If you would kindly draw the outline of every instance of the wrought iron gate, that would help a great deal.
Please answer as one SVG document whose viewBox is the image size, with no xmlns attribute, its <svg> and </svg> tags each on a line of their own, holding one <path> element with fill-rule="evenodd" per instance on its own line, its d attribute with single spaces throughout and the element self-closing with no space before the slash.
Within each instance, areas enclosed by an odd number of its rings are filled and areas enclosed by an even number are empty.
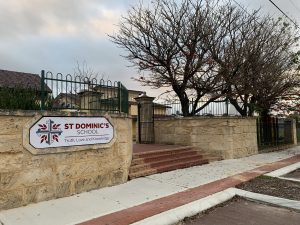
<svg viewBox="0 0 300 225">
<path fill-rule="evenodd" d="M 138 105 L 138 114 L 137 118 L 138 126 L 138 143 L 151 143 L 153 142 L 154 130 L 154 109 L 152 101 L 151 103 L 143 103 L 143 112 L 142 110 L 142 106 L 139 102 Z M 147 112 L 147 109 L 152 110 L 152 111 L 153 112 Z M 152 116 L 148 116 L 146 115 L 151 115 L 149 114 L 151 113 Z"/>
<path fill-rule="evenodd" d="M 268 117 L 266 118 L 258 118 L 257 121 L 257 135 L 258 145 L 259 149 L 263 149 L 271 147 L 275 147 L 286 144 L 292 144 L 293 142 L 292 126 L 292 122 L 291 120 L 281 119 L 274 117 Z"/>
</svg>

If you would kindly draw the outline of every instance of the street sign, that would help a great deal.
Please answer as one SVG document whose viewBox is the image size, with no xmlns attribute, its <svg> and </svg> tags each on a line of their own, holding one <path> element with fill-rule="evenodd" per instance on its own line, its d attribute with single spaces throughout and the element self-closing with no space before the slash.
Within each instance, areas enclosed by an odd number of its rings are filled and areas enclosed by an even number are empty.
<svg viewBox="0 0 300 225">
<path fill-rule="evenodd" d="M 43 117 L 35 123 L 30 129 L 29 134 L 29 142 L 34 148 L 41 149 L 45 148 L 66 147 L 87 145 L 102 144 L 107 144 L 113 139 L 114 135 L 114 128 L 112 124 L 104 117 Z"/>
</svg>

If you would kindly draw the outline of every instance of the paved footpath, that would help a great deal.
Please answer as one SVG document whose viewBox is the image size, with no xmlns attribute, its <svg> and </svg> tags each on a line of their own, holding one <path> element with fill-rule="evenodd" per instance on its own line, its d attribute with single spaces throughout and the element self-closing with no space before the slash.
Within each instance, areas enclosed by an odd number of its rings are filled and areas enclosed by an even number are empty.
<svg viewBox="0 0 300 225">
<path fill-rule="evenodd" d="M 69 197 L 32 204 L 27 206 L 0 212 L 0 224 L 9 225 L 57 225 L 80 224 L 88 225 L 95 224 L 99 225 L 103 224 L 122 225 L 131 224 L 160 213 L 189 203 L 234 186 L 242 182 L 253 178 L 260 175 L 300 161 L 300 148 L 298 146 L 287 150 L 279 152 L 260 154 L 248 157 L 237 159 L 219 161 L 204 165 L 153 175 L 143 178 L 139 178 L 117 186 L 105 188 L 76 195 Z"/>
</svg>

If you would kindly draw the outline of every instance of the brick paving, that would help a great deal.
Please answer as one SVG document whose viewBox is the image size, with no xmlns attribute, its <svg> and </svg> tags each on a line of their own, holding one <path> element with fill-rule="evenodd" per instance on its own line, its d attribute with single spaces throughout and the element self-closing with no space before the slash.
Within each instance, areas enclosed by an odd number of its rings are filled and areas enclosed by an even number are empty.
<svg viewBox="0 0 300 225">
<path fill-rule="evenodd" d="M 232 176 L 193 188 L 171 195 L 161 198 L 136 206 L 132 207 L 96 218 L 79 224 L 81 225 L 127 225 L 136 222 L 163 212 L 186 204 L 208 196 L 226 189 L 237 185 L 261 175 L 272 171 L 289 165 L 300 161 L 300 154 L 292 157 L 272 163 L 268 165 L 261 166 L 246 172 L 241 173 Z"/>
</svg>

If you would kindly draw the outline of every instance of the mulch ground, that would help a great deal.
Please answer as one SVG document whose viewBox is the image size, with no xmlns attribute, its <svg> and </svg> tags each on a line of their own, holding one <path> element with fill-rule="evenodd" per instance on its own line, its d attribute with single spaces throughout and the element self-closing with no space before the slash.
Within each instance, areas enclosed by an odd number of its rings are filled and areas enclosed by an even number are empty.
<svg viewBox="0 0 300 225">
<path fill-rule="evenodd" d="M 285 180 L 277 178 L 265 176 L 261 176 L 259 177 L 254 179 L 250 181 L 244 183 L 237 186 L 237 188 L 252 192 L 268 195 L 284 198 L 294 200 L 300 201 L 300 182 Z"/>
<path fill-rule="evenodd" d="M 295 170 L 294 171 L 283 176 L 284 177 L 289 178 L 300 179 L 300 167 L 299 169 Z"/>
<path fill-rule="evenodd" d="M 262 203 L 246 200 L 240 197 L 236 197 L 229 201 L 228 201 L 192 217 L 186 218 L 176 225 L 234 225 L 259 225 L 263 224 L 282 225 L 282 224 L 289 225 L 299 225 L 300 217 L 300 212 L 295 210 L 291 210 Z M 287 180 L 266 176 L 261 176 L 237 186 L 237 188 L 252 192 L 268 195 L 300 201 L 300 182 Z M 286 177 L 300 179 L 300 168 L 284 176 Z"/>
<path fill-rule="evenodd" d="M 237 197 L 231 200 L 199 214 L 189 218 L 186 218 L 182 221 L 176 225 L 284 225 L 299 225 L 300 217 L 300 212 L 296 210 L 291 210 L 284 208 L 269 205 L 247 200 L 242 198 Z"/>
</svg>

